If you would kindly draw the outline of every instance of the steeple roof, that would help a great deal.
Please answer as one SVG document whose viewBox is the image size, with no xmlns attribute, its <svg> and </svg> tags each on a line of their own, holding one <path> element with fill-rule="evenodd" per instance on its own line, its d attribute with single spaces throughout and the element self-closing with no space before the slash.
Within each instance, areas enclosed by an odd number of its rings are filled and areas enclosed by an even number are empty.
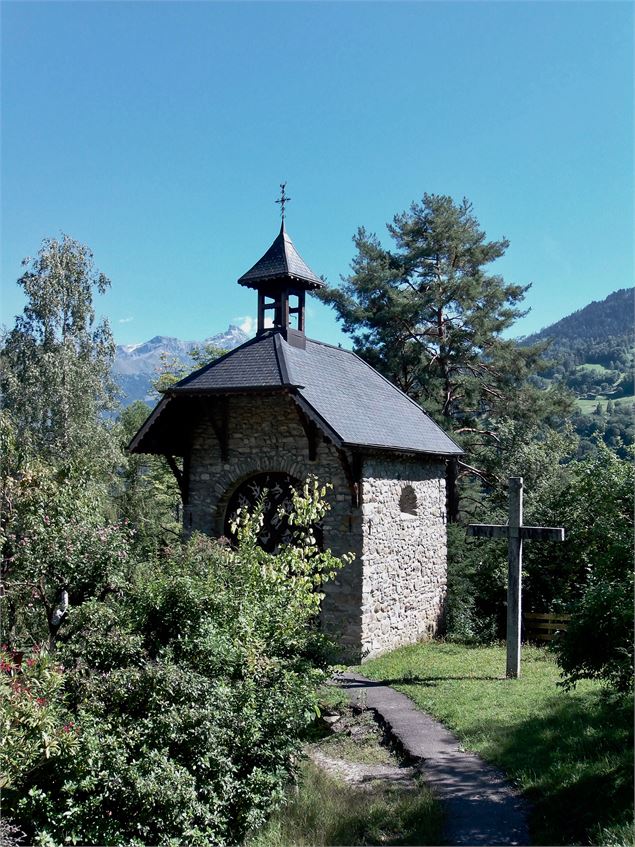
<svg viewBox="0 0 635 847">
<path fill-rule="evenodd" d="M 279 234 L 264 255 L 244 275 L 239 278 L 238 283 L 244 286 L 256 289 L 264 282 L 287 278 L 304 283 L 302 287 L 308 290 L 312 290 L 323 287 L 324 283 L 319 278 L 307 265 L 297 251 L 291 239 L 287 233 L 283 221 Z"/>
</svg>

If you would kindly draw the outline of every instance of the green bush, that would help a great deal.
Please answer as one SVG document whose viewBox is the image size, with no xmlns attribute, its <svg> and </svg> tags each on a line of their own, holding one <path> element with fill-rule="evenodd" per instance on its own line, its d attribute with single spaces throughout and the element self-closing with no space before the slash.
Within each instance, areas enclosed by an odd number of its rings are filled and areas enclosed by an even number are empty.
<svg viewBox="0 0 635 847">
<path fill-rule="evenodd" d="M 489 542 L 486 546 L 467 537 L 465 526 L 450 523 L 447 528 L 448 536 L 448 592 L 446 608 L 446 633 L 449 640 L 478 643 L 490 643 L 497 640 L 504 631 L 505 609 L 506 556 L 501 544 Z"/>
<path fill-rule="evenodd" d="M 0 509 L 0 549 L 2 556 L 2 595 L 3 639 L 20 649 L 26 643 L 49 641 L 52 647 L 71 610 L 95 596 L 105 596 L 124 587 L 130 578 L 132 533 L 127 524 L 108 522 L 104 516 L 103 491 L 82 473 L 75 476 L 33 462 L 23 466 L 22 470 L 2 478 Z"/>
<path fill-rule="evenodd" d="M 582 679 L 597 679 L 620 692 L 628 691 L 632 687 L 634 673 L 633 650 L 633 574 L 626 572 L 620 580 L 604 581 L 592 581 L 581 600 L 572 607 L 572 619 L 567 630 L 556 642 L 559 663 L 563 670 L 565 687 L 571 687 Z"/>
<path fill-rule="evenodd" d="M 53 663 L 51 657 L 43 650 L 35 649 L 27 655 L 2 649 L 0 653 L 0 717 L 2 728 L 2 743 L 0 747 L 0 788 L 3 794 L 3 805 L 10 806 L 32 774 L 47 767 L 48 763 L 61 756 L 70 756 L 77 745 L 77 728 L 64 703 L 63 690 L 64 679 L 61 667 Z"/>
<path fill-rule="evenodd" d="M 570 608 L 572 620 L 567 632 L 555 644 L 566 687 L 586 678 L 597 679 L 620 691 L 628 690 L 633 684 L 633 523 L 635 471 L 631 462 L 620 459 L 600 443 L 595 456 L 573 465 L 570 482 L 561 499 L 560 508 L 565 516 L 568 538 L 563 547 L 566 556 L 576 563 L 583 576 L 576 585 L 576 595 Z"/>
<path fill-rule="evenodd" d="M 65 699 L 77 732 L 77 749 L 72 756 L 59 756 L 45 768 L 22 774 L 20 797 L 12 795 L 2 808 L 36 844 L 55 845 L 66 843 L 117 845 L 177 844 L 218 845 L 241 843 L 248 832 L 258 828 L 283 799 L 285 787 L 294 770 L 303 732 L 318 710 L 318 689 L 328 675 L 328 644 L 315 625 L 322 584 L 341 563 L 316 545 L 311 526 L 324 515 L 323 492 L 313 480 L 294 501 L 294 543 L 271 556 L 256 545 L 262 512 L 239 515 L 237 551 L 200 535 L 175 547 L 161 558 L 138 566 L 128 586 L 70 609 L 56 652 L 65 667 Z"/>
</svg>

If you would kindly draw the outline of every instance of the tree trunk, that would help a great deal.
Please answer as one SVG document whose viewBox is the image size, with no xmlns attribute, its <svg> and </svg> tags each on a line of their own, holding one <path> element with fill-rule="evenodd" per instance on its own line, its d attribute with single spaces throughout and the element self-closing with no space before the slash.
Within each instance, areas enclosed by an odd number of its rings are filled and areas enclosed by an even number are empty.
<svg viewBox="0 0 635 847">
<path fill-rule="evenodd" d="M 456 458 L 448 460 L 446 478 L 446 497 L 447 519 L 449 523 L 457 523 L 459 519 L 459 504 L 458 481 L 458 462 Z"/>
</svg>

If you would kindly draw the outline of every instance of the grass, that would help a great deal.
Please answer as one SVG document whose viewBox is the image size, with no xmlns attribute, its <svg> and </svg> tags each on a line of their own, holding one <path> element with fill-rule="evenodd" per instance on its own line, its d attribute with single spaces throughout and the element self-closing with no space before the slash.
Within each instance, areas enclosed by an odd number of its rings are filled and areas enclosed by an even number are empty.
<svg viewBox="0 0 635 847">
<path fill-rule="evenodd" d="M 371 678 L 383 680 L 409 696 L 416 704 L 441 720 L 459 736 L 465 747 L 504 769 L 515 784 L 525 791 L 533 807 L 531 822 L 533 844 L 633 844 L 633 720 L 632 701 L 610 699 L 595 682 L 582 683 L 571 693 L 558 688 L 559 670 L 552 657 L 542 648 L 524 647 L 521 680 L 505 680 L 505 648 L 430 642 L 400 649 L 363 665 L 359 670 Z"/>
<path fill-rule="evenodd" d="M 583 371 L 596 373 L 598 374 L 611 373 L 610 369 L 600 364 L 594 363 L 584 363 L 576 367 L 576 371 Z"/>
<path fill-rule="evenodd" d="M 582 413 L 587 414 L 592 414 L 597 407 L 599 401 L 603 410 L 606 411 L 606 405 L 609 399 L 612 399 L 615 403 L 619 402 L 626 408 L 635 401 L 635 395 L 628 395 L 615 398 L 611 396 L 599 395 L 593 400 L 576 398 L 576 404 Z"/>
<path fill-rule="evenodd" d="M 327 775 L 310 762 L 305 762 L 302 767 L 296 795 L 286 807 L 274 815 L 265 828 L 248 840 L 248 847 L 333 847 L 337 845 L 432 845 L 439 844 L 441 821 L 440 807 L 426 786 L 422 784 L 419 790 L 409 793 L 385 790 L 370 794 L 363 792 Z"/>
<path fill-rule="evenodd" d="M 337 845 L 434 845 L 440 843 L 443 816 L 441 806 L 425 783 L 416 777 L 415 787 L 409 789 L 376 779 L 366 785 L 366 790 L 358 785 L 352 785 L 326 772 L 309 759 L 301 764 L 298 782 L 288 790 L 288 803 L 270 818 L 266 826 L 247 841 L 247 847 L 329 847 Z M 337 687 L 327 686 L 321 691 L 320 703 L 323 714 L 340 717 L 334 726 L 320 720 L 313 723 L 307 745 L 307 752 L 318 751 L 333 760 L 365 765 L 381 764 L 398 766 L 399 760 L 395 752 L 391 751 L 389 739 L 370 711 L 351 708 L 347 695 Z"/>
</svg>

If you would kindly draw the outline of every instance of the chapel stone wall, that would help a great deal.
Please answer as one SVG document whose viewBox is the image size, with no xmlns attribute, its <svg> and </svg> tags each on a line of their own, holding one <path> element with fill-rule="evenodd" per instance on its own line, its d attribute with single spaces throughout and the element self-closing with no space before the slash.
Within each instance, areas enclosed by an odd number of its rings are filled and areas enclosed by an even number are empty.
<svg viewBox="0 0 635 847">
<path fill-rule="evenodd" d="M 238 484 L 251 475 L 266 471 L 282 471 L 301 480 L 314 473 L 322 482 L 332 482 L 333 488 L 328 497 L 331 507 L 324 520 L 324 543 L 337 557 L 352 551 L 356 559 L 341 570 L 334 581 L 325 586 L 326 595 L 322 605 L 322 623 L 324 630 L 337 636 L 345 658 L 359 659 L 362 636 L 361 612 L 362 604 L 362 544 L 361 509 L 352 508 L 350 492 L 341 462 L 333 445 L 324 441 L 318 443 L 316 459 L 310 462 L 307 437 L 292 399 L 286 395 L 270 396 L 243 395 L 224 398 L 227 403 L 229 442 L 226 462 L 222 459 L 219 444 L 210 420 L 201 419 L 194 432 L 190 467 L 189 502 L 184 511 L 184 528 L 187 534 L 197 530 L 212 535 L 222 535 L 228 501 Z"/>
<path fill-rule="evenodd" d="M 362 651 L 365 658 L 371 658 L 399 646 L 416 642 L 434 635 L 442 622 L 447 586 L 447 549 L 444 462 L 433 458 L 392 458 L 384 456 L 365 459 L 363 467 L 363 544 Z"/>
</svg>

